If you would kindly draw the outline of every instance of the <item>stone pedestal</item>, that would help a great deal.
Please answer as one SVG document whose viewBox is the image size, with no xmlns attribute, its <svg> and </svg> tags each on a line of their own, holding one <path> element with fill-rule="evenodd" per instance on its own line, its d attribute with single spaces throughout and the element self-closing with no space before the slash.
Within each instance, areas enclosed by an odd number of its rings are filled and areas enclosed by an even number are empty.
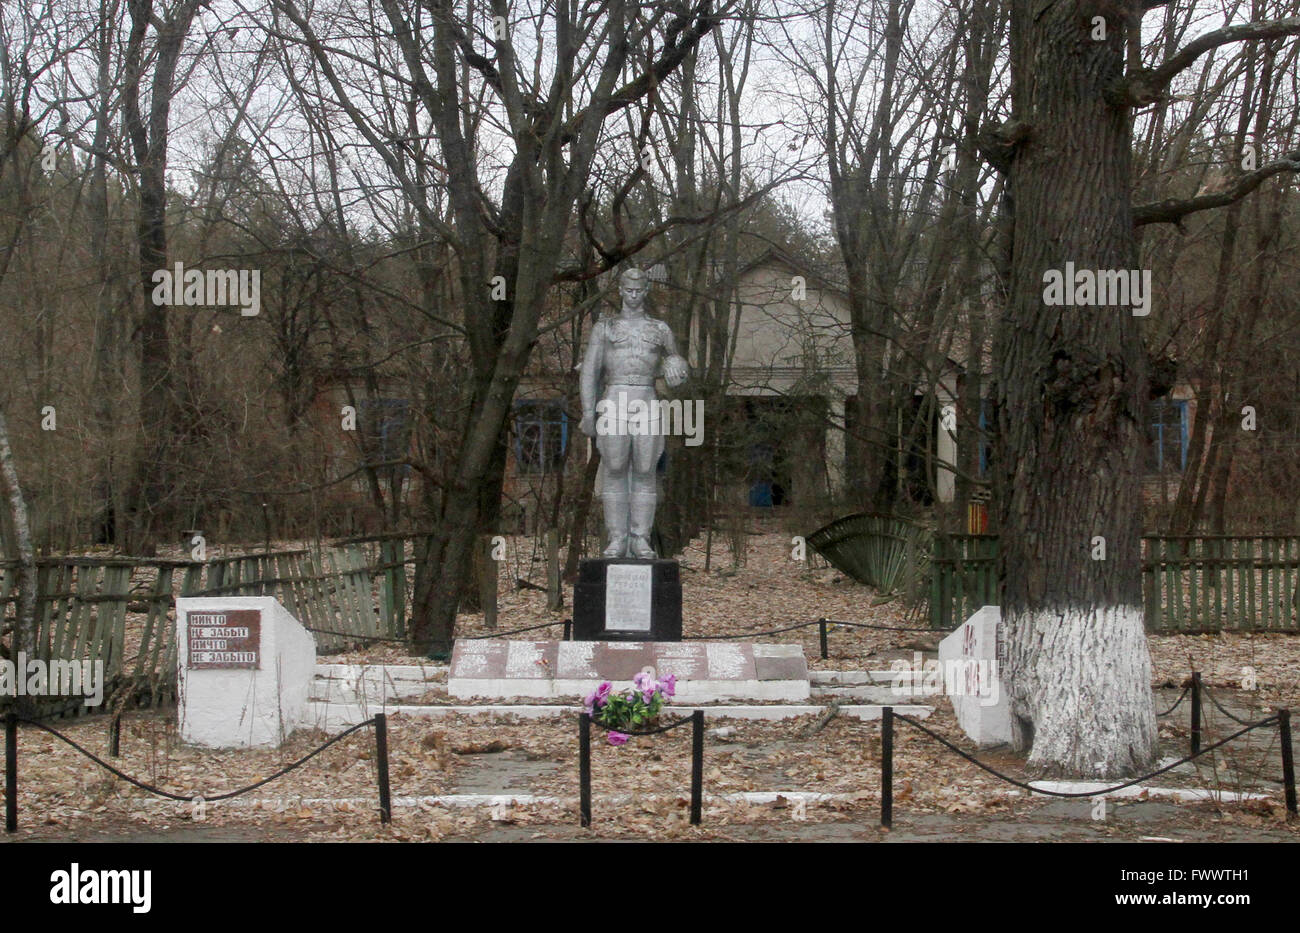
<svg viewBox="0 0 1300 933">
<path fill-rule="evenodd" d="M 277 746 L 305 720 L 311 685 L 315 674 L 315 640 L 279 602 L 271 597 L 215 597 L 207 598 L 177 598 L 178 721 L 183 742 L 222 748 Z"/>
<path fill-rule="evenodd" d="M 662 559 L 599 558 L 581 561 L 574 593 L 573 638 L 579 641 L 680 641 L 682 629 L 682 596 L 678 561 Z"/>
<path fill-rule="evenodd" d="M 942 640 L 938 653 L 944 676 L 944 691 L 950 697 L 958 723 L 970 738 L 982 748 L 1011 742 L 1011 734 L 1009 704 L 1002 688 L 1000 665 L 1005 658 L 999 648 L 1000 609 L 996 606 L 984 606 L 962 625 Z"/>
</svg>

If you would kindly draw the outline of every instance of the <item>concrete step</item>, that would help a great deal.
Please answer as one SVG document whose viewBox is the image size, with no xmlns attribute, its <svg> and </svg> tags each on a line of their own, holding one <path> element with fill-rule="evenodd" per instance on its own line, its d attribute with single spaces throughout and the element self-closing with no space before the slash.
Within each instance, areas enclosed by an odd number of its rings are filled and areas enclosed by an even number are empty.
<svg viewBox="0 0 1300 933">
<path fill-rule="evenodd" d="M 809 670 L 810 682 L 816 686 L 826 686 L 839 685 L 850 686 L 874 684 L 893 684 L 899 673 L 891 670 Z"/>
<path fill-rule="evenodd" d="M 368 704 L 404 699 L 418 699 L 437 686 L 446 687 L 448 666 L 444 664 L 412 665 L 372 665 L 317 663 L 310 699 L 334 703 Z"/>
<path fill-rule="evenodd" d="M 351 664 L 318 662 L 316 666 L 316 676 L 324 678 L 344 678 L 356 680 L 364 676 L 368 679 L 383 677 L 396 681 L 415 680 L 445 679 L 449 669 L 449 665 L 436 663 L 406 665 L 386 664 Z"/>
<path fill-rule="evenodd" d="M 512 718 L 533 719 L 560 718 L 573 715 L 582 710 L 582 706 L 565 704 L 425 705 L 378 704 L 370 705 L 313 702 L 309 702 L 306 717 L 307 724 L 332 732 L 360 723 L 381 711 L 390 716 L 405 715 L 410 717 L 435 719 L 457 716 L 478 716 L 496 719 Z M 669 719 L 686 715 L 696 708 L 704 709 L 706 719 L 732 719 L 774 721 L 825 712 L 826 706 L 796 704 L 740 705 L 695 706 L 664 706 L 663 715 Z M 839 715 L 866 721 L 879 719 L 883 706 L 876 704 L 841 705 Z M 934 711 L 931 706 L 886 704 L 894 706 L 895 712 L 917 718 L 927 718 Z"/>
<path fill-rule="evenodd" d="M 942 691 L 924 688 L 918 685 L 915 689 L 908 686 L 899 687 L 897 691 L 892 686 L 871 684 L 859 686 L 812 686 L 810 695 L 816 699 L 839 698 L 857 699 L 864 702 L 890 705 L 909 702 L 919 697 L 942 695 Z"/>
</svg>

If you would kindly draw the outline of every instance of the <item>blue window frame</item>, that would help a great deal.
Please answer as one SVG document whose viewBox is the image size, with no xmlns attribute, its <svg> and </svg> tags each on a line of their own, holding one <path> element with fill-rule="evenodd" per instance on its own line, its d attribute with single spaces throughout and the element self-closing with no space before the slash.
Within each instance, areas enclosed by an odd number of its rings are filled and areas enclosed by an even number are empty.
<svg viewBox="0 0 1300 933">
<path fill-rule="evenodd" d="M 1149 412 L 1149 434 L 1151 441 L 1147 462 L 1148 470 L 1156 472 L 1182 472 L 1186 466 L 1189 430 L 1187 400 L 1164 398 L 1152 401 Z"/>
<path fill-rule="evenodd" d="M 410 400 L 399 398 L 375 398 L 359 400 L 358 405 L 366 463 L 371 464 L 382 464 L 408 457 L 412 423 Z M 410 470 L 409 465 L 403 464 L 387 468 L 396 476 L 406 476 Z"/>
<path fill-rule="evenodd" d="M 990 443 L 988 429 L 991 418 L 991 398 L 980 398 L 978 425 L 979 429 L 978 452 L 979 450 L 978 478 L 983 479 L 987 477 L 989 469 L 990 451 Z"/>
<path fill-rule="evenodd" d="M 562 467 L 567 447 L 568 416 L 562 400 L 517 400 L 515 404 L 515 425 L 514 448 L 517 467 L 520 473 L 550 473 Z"/>
</svg>

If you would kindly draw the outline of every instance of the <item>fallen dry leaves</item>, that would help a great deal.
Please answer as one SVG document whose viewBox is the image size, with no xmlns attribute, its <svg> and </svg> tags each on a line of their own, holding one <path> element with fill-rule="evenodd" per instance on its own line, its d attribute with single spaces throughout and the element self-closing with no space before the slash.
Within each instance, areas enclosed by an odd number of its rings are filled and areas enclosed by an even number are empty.
<svg viewBox="0 0 1300 933">
<path fill-rule="evenodd" d="M 706 737 L 705 793 L 818 791 L 839 799 L 798 806 L 787 796 L 767 805 L 716 799 L 706 804 L 704 827 L 688 825 L 690 739 L 687 728 L 616 748 L 594 739 L 592 761 L 595 825 L 587 832 L 576 827 L 577 730 L 575 717 L 537 721 L 455 716 L 434 720 L 390 715 L 390 771 L 395 798 L 475 793 L 527 794 L 560 798 L 561 803 L 454 808 L 427 801 L 395 808 L 392 825 L 378 823 L 373 737 L 365 730 L 328 749 L 308 764 L 250 795 L 261 802 L 251 805 L 161 803 L 110 775 L 52 737 L 33 729 L 21 730 L 20 810 L 25 833 L 60 839 L 109 830 L 119 836 L 155 832 L 228 833 L 230 838 L 423 841 L 464 838 L 740 838 L 755 825 L 787 826 L 798 821 L 801 834 L 846 822 L 876 834 L 880 771 L 879 725 L 838 716 L 809 736 L 813 715 L 782 721 L 710 720 L 724 735 Z M 723 541 L 707 573 L 701 548 L 693 547 L 682 557 L 685 632 L 699 636 L 761 630 L 824 617 L 908 628 L 920 623 L 896 604 L 873 605 L 872 592 L 831 571 L 791 562 L 787 535 L 751 537 L 745 563 L 734 571 Z M 129 714 L 123 722 L 122 755 L 112 763 L 127 773 L 178 794 L 215 794 L 252 783 L 312 750 L 328 737 L 320 732 L 296 732 L 281 749 L 243 752 L 202 750 L 180 744 L 168 713 Z M 941 816 L 950 821 L 1027 820 L 1050 801 L 1024 796 L 901 723 L 896 737 L 894 798 L 896 814 Z M 1226 694 L 1249 666 L 1257 682 L 1256 692 L 1232 694 L 1236 703 L 1300 705 L 1300 667 L 1290 635 L 1152 637 L 1155 684 L 1182 685 L 1190 661 Z M 830 635 L 830 660 L 819 660 L 816 626 L 769 640 L 802 645 L 811 667 L 853 670 L 888 668 L 888 660 L 935 647 L 932 634 L 839 628 Z M 1261 782 L 1269 748 L 1262 745 L 1236 763 L 1228 755 L 1191 775 L 1164 775 L 1152 784 L 1236 788 Z M 1230 806 L 1177 805 L 1178 818 L 1198 826 L 1219 820 L 1289 833 L 1274 801 Z M 499 631 L 565 618 L 546 611 L 544 593 L 509 588 L 503 574 Z M 107 722 L 101 717 L 54 725 L 99 755 L 107 748 Z M 1185 708 L 1161 723 L 1162 756 L 1181 757 L 1187 743 Z M 414 661 L 398 646 L 386 645 L 330 658 L 365 663 Z M 945 699 L 926 724 L 970 752 Z M 1028 779 L 1018 758 L 1005 751 L 986 751 L 978 757 L 1018 779 Z M 481 616 L 464 615 L 461 635 L 487 634 Z M 431 686 L 423 702 L 447 703 L 445 688 Z"/>
</svg>

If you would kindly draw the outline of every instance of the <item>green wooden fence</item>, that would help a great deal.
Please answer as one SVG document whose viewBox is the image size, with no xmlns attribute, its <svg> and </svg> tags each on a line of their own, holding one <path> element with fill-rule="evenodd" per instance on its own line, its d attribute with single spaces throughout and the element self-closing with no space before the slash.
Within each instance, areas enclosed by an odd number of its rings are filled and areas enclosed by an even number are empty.
<svg viewBox="0 0 1300 933">
<path fill-rule="evenodd" d="M 935 535 L 930 562 L 929 597 L 930 627 L 947 631 L 961 624 L 983 605 L 995 605 L 999 602 L 997 572 L 997 537 L 990 535 Z"/>
<path fill-rule="evenodd" d="M 1300 583 L 1300 536 L 1287 535 L 1209 536 L 1148 537 L 1143 539 L 1144 599 L 1147 617 L 1156 619 L 1160 631 L 1209 632 L 1225 630 L 1290 631 L 1300 630 L 1300 618 L 1297 614 L 1297 587 Z"/>
<path fill-rule="evenodd" d="M 1300 535 L 1205 536 L 1144 536 L 1142 543 L 1143 600 L 1147 630 L 1154 632 L 1300 631 L 1297 588 L 1300 584 Z M 947 535 L 936 536 L 930 560 L 930 624 L 937 629 L 951 630 L 984 604 L 998 604 L 996 569 L 997 536 Z"/>
<path fill-rule="evenodd" d="M 413 580 L 406 567 L 414 561 L 413 543 L 428 536 L 392 535 L 335 542 L 325 547 L 223 557 L 203 562 L 125 558 L 51 557 L 37 559 L 36 650 L 41 660 L 102 660 L 107 696 L 128 697 L 133 704 L 159 704 L 174 699 L 176 660 L 174 610 L 176 597 L 222 596 L 274 596 L 311 632 L 321 653 L 335 652 L 381 639 L 403 640 L 406 633 Z M 15 562 L 0 560 L 0 607 L 8 617 L 16 610 Z M 40 710 L 59 715 L 77 715 L 87 710 L 82 703 L 63 699 L 39 704 Z"/>
</svg>

